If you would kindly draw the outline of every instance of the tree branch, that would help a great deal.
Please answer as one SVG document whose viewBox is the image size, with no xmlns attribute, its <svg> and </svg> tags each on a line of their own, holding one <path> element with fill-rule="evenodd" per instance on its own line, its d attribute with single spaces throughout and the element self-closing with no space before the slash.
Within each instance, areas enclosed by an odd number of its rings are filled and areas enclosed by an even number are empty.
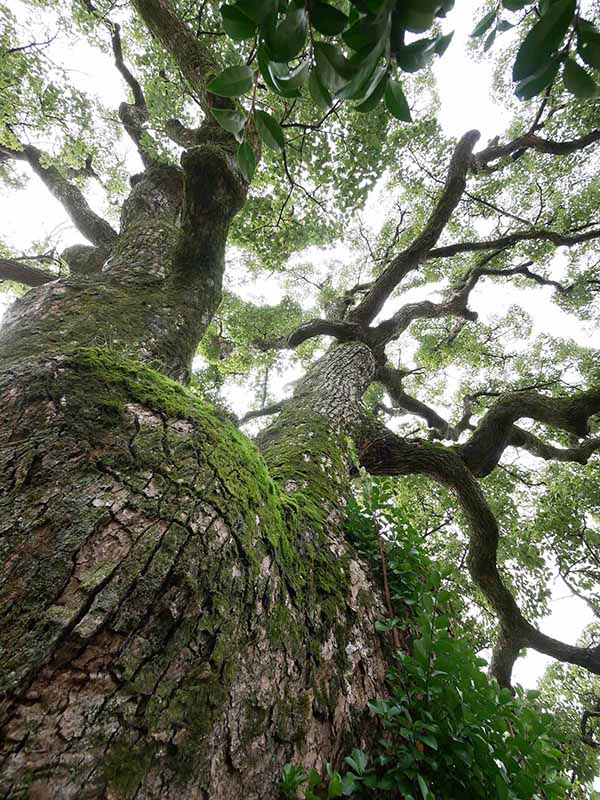
<svg viewBox="0 0 600 800">
<path fill-rule="evenodd" d="M 168 0 L 133 0 L 134 7 L 153 36 L 165 49 L 170 54 L 195 94 L 203 110 L 208 114 L 211 105 L 206 88 L 207 84 L 216 72 L 218 68 L 212 55 L 202 44 L 189 27 L 184 23 Z"/>
<path fill-rule="evenodd" d="M 321 319 L 313 319 L 301 325 L 292 332 L 288 337 L 287 342 L 289 347 L 296 347 L 303 342 L 313 337 L 323 335 L 334 337 L 339 341 L 364 340 L 363 332 L 358 324 L 342 321 L 332 321 Z"/>
<path fill-rule="evenodd" d="M 126 65 L 123 58 L 120 28 L 118 24 L 107 21 L 107 26 L 110 32 L 115 65 L 132 92 L 134 104 L 124 102 L 120 104 L 118 111 L 119 117 L 127 133 L 135 144 L 143 164 L 147 168 L 155 164 L 155 158 L 145 145 L 143 141 L 143 135 L 152 141 L 152 136 L 144 129 L 149 117 L 145 98 L 141 86 Z"/>
<path fill-rule="evenodd" d="M 52 194 L 62 204 L 70 218 L 79 231 L 91 242 L 98 247 L 107 247 L 113 244 L 117 236 L 116 232 L 108 222 L 92 211 L 81 190 L 71 183 L 53 165 L 45 166 L 41 163 L 45 158 L 45 154 L 35 146 L 26 145 L 20 150 L 12 150 L 0 145 L 0 154 L 6 157 L 26 161 L 41 179 Z"/>
<path fill-rule="evenodd" d="M 518 419 L 527 418 L 556 427 L 582 438 L 588 434 L 588 418 L 600 411 L 600 389 L 592 389 L 570 397 L 550 397 L 532 392 L 514 392 L 502 396 L 482 418 L 469 440 L 459 448 L 460 456 L 475 476 L 486 476 L 494 469 L 506 447 L 513 441 L 519 441 L 537 448 L 539 453 L 550 452 L 549 448 L 527 432 L 512 428 Z M 564 457 L 559 459 L 578 461 L 586 455 L 586 460 L 598 448 L 590 443 L 595 441 L 594 439 L 563 452 Z M 554 452 L 559 453 L 561 448 L 556 448 Z"/>
<path fill-rule="evenodd" d="M 422 417 L 427 423 L 429 427 L 436 431 L 443 438 L 453 439 L 457 438 L 452 427 L 449 423 L 440 416 L 436 411 L 417 399 L 406 394 L 402 386 L 403 372 L 388 366 L 378 368 L 376 378 L 384 385 L 396 407 L 400 407 L 409 413 Z"/>
<path fill-rule="evenodd" d="M 579 665 L 596 674 L 600 674 L 600 647 L 586 648 L 568 645 L 543 634 L 524 618 L 514 598 L 503 582 L 497 567 L 497 551 L 499 539 L 498 525 L 478 482 L 458 454 L 447 448 L 422 441 L 409 441 L 394 434 L 384 427 L 367 424 L 358 443 L 360 463 L 373 475 L 398 475 L 423 474 L 449 487 L 455 492 L 469 524 L 470 536 L 467 564 L 472 578 L 482 591 L 499 619 L 500 633 L 491 666 L 492 673 L 502 686 L 510 686 L 512 667 L 522 647 L 528 646 L 559 660 Z"/>
<path fill-rule="evenodd" d="M 264 407 L 247 412 L 244 416 L 239 419 L 239 425 L 245 424 L 253 419 L 264 416 L 268 416 L 276 414 L 283 410 L 284 406 L 289 401 L 283 400 Z"/>
<path fill-rule="evenodd" d="M 56 280 L 59 276 L 42 269 L 32 266 L 20 260 L 12 259 L 0 258 L 0 281 L 13 281 L 31 287 L 35 287 Z"/>
<path fill-rule="evenodd" d="M 349 315 L 349 320 L 365 324 L 370 323 L 377 315 L 391 293 L 405 276 L 429 257 L 431 251 L 449 220 L 463 193 L 466 185 L 466 173 L 471 162 L 473 148 L 480 136 L 479 131 L 470 131 L 461 138 L 454 151 L 450 164 L 445 184 L 437 203 L 422 232 L 409 247 L 396 256 L 385 271 L 377 279 L 364 299 Z"/>
<path fill-rule="evenodd" d="M 438 258 L 445 258 L 466 252 L 473 252 L 489 250 L 502 250 L 510 248 L 523 241 L 550 241 L 557 247 L 562 246 L 571 247 L 600 237 L 600 228 L 595 228 L 587 231 L 569 234 L 561 234 L 555 231 L 544 229 L 537 229 L 525 231 L 520 231 L 495 239 L 473 242 L 463 242 L 432 249 L 427 256 L 427 260 Z"/>
<path fill-rule="evenodd" d="M 594 129 L 587 134 L 577 139 L 562 142 L 541 138 L 531 131 L 503 145 L 496 144 L 474 154 L 473 159 L 473 167 L 475 171 L 485 168 L 492 162 L 519 153 L 524 150 L 530 149 L 552 155 L 568 155 L 583 149 L 600 140 L 600 130 Z"/>
</svg>

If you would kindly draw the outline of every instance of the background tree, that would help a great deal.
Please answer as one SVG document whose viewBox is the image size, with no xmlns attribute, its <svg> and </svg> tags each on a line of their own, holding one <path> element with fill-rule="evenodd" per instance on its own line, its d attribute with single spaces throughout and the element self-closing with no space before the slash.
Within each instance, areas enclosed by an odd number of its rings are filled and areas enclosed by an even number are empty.
<svg viewBox="0 0 600 800">
<path fill-rule="evenodd" d="M 535 626 L 549 596 L 548 548 L 565 580 L 594 607 L 597 573 L 594 457 L 600 394 L 594 353 L 553 335 L 529 339 L 527 314 L 514 308 L 489 324 L 479 323 L 475 299 L 484 283 L 550 286 L 559 305 L 585 319 L 595 314 L 598 184 L 595 174 L 598 9 L 560 0 L 538 4 L 511 0 L 489 10 L 473 31 L 489 48 L 497 35 L 516 29 L 499 55 L 498 92 L 515 82 L 518 98 L 538 101 L 520 106 L 509 131 L 479 150 L 476 130 L 451 143 L 430 115 L 435 99 L 428 77 L 399 80 L 443 54 L 451 39 L 438 28 L 451 4 L 235 4 L 223 6 L 135 0 L 133 10 L 87 3 L 72 10 L 56 2 L 39 7 L 59 30 L 73 30 L 110 54 L 130 94 L 113 118 L 51 58 L 53 34 L 31 41 L 18 18 L 4 10 L 0 167 L 7 182 L 18 183 L 21 163 L 45 184 L 89 244 L 21 256 L 4 251 L 0 276 L 32 288 L 10 308 L 0 337 L 3 577 L 3 790 L 7 796 L 274 797 L 283 764 L 339 764 L 352 747 L 368 749 L 399 713 L 415 715 L 396 695 L 401 681 L 414 680 L 412 699 L 458 696 L 471 686 L 471 708 L 489 706 L 485 769 L 450 772 L 454 750 L 415 768 L 432 742 L 416 738 L 410 761 L 367 777 L 358 760 L 343 787 L 287 770 L 290 792 L 309 780 L 313 794 L 369 791 L 371 778 L 376 791 L 431 794 L 427 781 L 456 779 L 464 791 L 486 792 L 489 775 L 500 796 L 531 797 L 538 779 L 547 797 L 565 796 L 558 755 L 547 748 L 547 723 L 508 692 L 514 660 L 525 646 L 599 674 L 600 652 L 594 640 L 571 646 L 544 634 Z M 387 510 L 406 507 L 426 533 L 429 555 L 444 565 L 443 580 L 459 588 L 446 615 L 437 577 L 421 581 L 437 593 L 435 604 L 415 587 L 419 608 L 402 643 L 393 603 L 414 604 L 405 587 L 426 562 L 387 558 L 410 567 L 390 594 L 388 578 L 370 563 L 370 546 L 353 509 L 353 483 L 361 469 L 376 476 L 411 476 L 384 498 Z M 228 414 L 201 400 L 198 388 L 217 402 L 231 375 L 255 382 L 260 408 L 251 417 L 278 416 L 251 443 Z M 476 647 L 489 643 L 493 619 L 499 621 L 491 670 L 506 694 L 488 682 L 464 648 L 431 686 L 429 667 L 446 657 L 426 621 L 435 628 L 463 629 Z M 287 294 L 270 308 L 243 301 L 233 282 L 222 296 L 226 243 L 236 255 L 238 275 L 280 270 Z M 388 169 L 389 216 L 374 238 L 354 215 L 383 171 Z M 309 247 L 345 236 L 354 253 L 344 264 L 312 263 Z M 128 182 L 111 141 L 122 124 L 144 168 Z M 285 362 L 306 367 L 289 397 L 271 398 L 269 382 Z M 113 205 L 107 219 L 94 211 L 83 190 L 93 180 Z M 479 722 L 467 732 L 459 719 L 443 741 L 464 737 L 469 759 Z M 403 727 L 384 742 L 383 767 L 407 736 Z M 386 541 L 407 531 L 382 511 Z M 512 447 L 536 458 L 512 467 L 503 462 Z M 385 428 L 384 419 L 405 414 L 419 425 Z M 194 378 L 191 362 L 200 345 L 205 369 Z M 427 685 L 419 687 L 418 653 L 425 654 Z M 388 680 L 389 650 L 405 652 Z M 367 708 L 369 699 L 389 693 L 392 701 Z M 365 503 L 367 519 L 378 521 L 378 507 Z M 292 253 L 304 257 L 287 273 Z"/>
</svg>

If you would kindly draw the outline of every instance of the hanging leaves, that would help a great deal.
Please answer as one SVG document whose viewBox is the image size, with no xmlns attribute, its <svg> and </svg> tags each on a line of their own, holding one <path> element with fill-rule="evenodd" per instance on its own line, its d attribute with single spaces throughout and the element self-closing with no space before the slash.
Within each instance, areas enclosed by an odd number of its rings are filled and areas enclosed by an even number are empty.
<svg viewBox="0 0 600 800">
<path fill-rule="evenodd" d="M 283 150 L 285 143 L 283 131 L 279 123 L 269 114 L 263 111 L 255 111 L 255 121 L 257 130 L 261 139 L 265 145 L 274 150 L 279 151 Z"/>
<path fill-rule="evenodd" d="M 237 151 L 237 159 L 239 167 L 245 179 L 249 182 L 251 182 L 256 169 L 256 158 L 253 149 L 247 142 L 243 142 L 239 147 Z"/>
<path fill-rule="evenodd" d="M 245 66 L 235 66 L 229 67 L 224 70 L 208 84 L 208 91 L 216 95 L 226 97 L 236 97 L 245 94 L 252 88 L 254 81 L 254 74 L 251 67 Z"/>
<path fill-rule="evenodd" d="M 233 134 L 235 138 L 241 141 L 243 137 L 243 133 L 246 121 L 245 115 L 238 111 L 226 109 L 212 108 L 211 114 L 223 129 Z"/>
</svg>

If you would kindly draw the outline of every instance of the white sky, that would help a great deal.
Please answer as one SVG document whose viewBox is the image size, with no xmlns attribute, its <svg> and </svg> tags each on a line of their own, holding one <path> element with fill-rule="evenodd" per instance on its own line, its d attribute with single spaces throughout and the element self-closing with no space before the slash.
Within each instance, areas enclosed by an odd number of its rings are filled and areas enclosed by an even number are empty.
<svg viewBox="0 0 600 800">
<path fill-rule="evenodd" d="M 494 103 L 490 95 L 491 69 L 486 63 L 472 64 L 465 55 L 465 44 L 474 23 L 463 14 L 454 14 L 451 20 L 456 29 L 454 40 L 446 54 L 434 67 L 441 101 L 440 120 L 446 133 L 457 136 L 472 128 L 480 129 L 483 142 L 502 131 L 508 120 L 507 114 Z M 46 238 L 54 232 L 58 250 L 83 240 L 68 220 L 60 206 L 34 177 L 25 188 L 5 194 L 0 200 L 0 218 L 4 220 L 3 239 L 19 253 L 26 253 L 32 241 Z M 471 304 L 484 320 L 504 311 L 513 303 L 523 304 L 526 295 L 526 310 L 534 320 L 534 333 L 560 331 L 563 337 L 572 336 L 579 344 L 600 346 L 600 339 L 592 341 L 593 331 L 549 302 L 553 291 L 545 287 L 533 287 L 525 292 L 506 284 L 501 291 L 485 292 L 482 286 L 473 292 Z M 61 54 L 63 61 L 80 87 L 99 96 L 107 106 L 115 108 L 124 97 L 124 86 L 110 59 L 84 43 L 64 43 Z M 557 585 L 552 603 L 552 613 L 541 625 L 543 632 L 573 644 L 585 625 L 593 618 L 583 601 L 569 596 L 563 584 Z M 550 659 L 531 651 L 525 658 L 518 661 L 515 671 L 515 679 L 527 687 L 533 687 Z M 274 303 L 283 290 L 275 278 L 267 283 L 248 285 L 242 293 L 249 298 Z M 131 165 L 134 172 L 140 169 L 136 154 L 126 137 L 114 144 Z M 374 224 L 379 215 L 376 190 L 364 213 L 366 221 Z M 91 184 L 88 196 L 94 208 L 101 209 L 102 192 Z M 0 293 L 0 319 L 10 299 L 8 295 Z M 26 15 L 23 5 L 15 1 L 14 10 Z M 242 410 L 244 403 L 236 402 L 237 410 Z M 462 0 L 461 9 L 465 8 L 467 0 Z M 480 3 L 472 2 L 474 11 Z"/>
</svg>

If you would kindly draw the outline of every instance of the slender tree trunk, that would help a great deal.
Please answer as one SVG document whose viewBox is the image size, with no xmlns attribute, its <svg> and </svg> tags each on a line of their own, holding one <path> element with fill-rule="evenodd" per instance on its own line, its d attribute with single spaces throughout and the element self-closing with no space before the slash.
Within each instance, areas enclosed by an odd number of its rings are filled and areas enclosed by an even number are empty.
<svg viewBox="0 0 600 800">
<path fill-rule="evenodd" d="M 0 587 L 2 651 L 2 796 L 41 798 L 275 798 L 279 770 L 288 760 L 319 766 L 326 760 L 335 761 L 376 733 L 366 711 L 366 700 L 383 689 L 384 661 L 373 625 L 381 610 L 371 582 L 343 536 L 344 505 L 348 490 L 348 436 L 360 414 L 360 396 L 373 377 L 373 358 L 365 344 L 348 344 L 332 349 L 306 377 L 278 421 L 260 439 L 261 452 L 229 422 L 169 377 L 185 380 L 194 348 L 218 301 L 226 230 L 237 203 L 215 224 L 191 232 L 201 264 L 190 270 L 191 236 L 182 237 L 189 207 L 180 226 L 181 175 L 175 171 L 146 175 L 124 209 L 123 232 L 100 274 L 57 282 L 32 291 L 16 304 L 0 340 L 0 538 L 3 568 Z"/>
</svg>

